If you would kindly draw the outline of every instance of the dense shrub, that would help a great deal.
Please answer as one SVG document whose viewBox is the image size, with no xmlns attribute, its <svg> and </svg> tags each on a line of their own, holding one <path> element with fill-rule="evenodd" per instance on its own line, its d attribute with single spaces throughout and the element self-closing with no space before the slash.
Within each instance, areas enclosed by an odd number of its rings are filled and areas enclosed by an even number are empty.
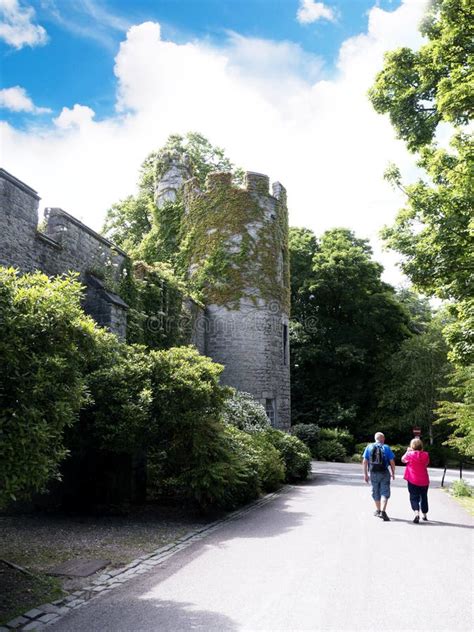
<svg viewBox="0 0 474 632">
<path fill-rule="evenodd" d="M 258 451 L 258 471 L 261 489 L 263 492 L 271 492 L 277 490 L 285 480 L 285 475 L 286 471 L 285 464 L 283 457 L 278 450 L 263 433 L 257 433 L 250 435 L 254 446 Z"/>
<path fill-rule="evenodd" d="M 151 364 L 150 379 L 151 398 L 150 409 L 150 423 L 147 433 L 147 440 L 154 449 L 164 455 L 160 476 L 165 479 L 175 478 L 182 489 L 203 507 L 226 502 L 226 488 L 232 479 L 232 450 L 221 417 L 223 403 L 229 390 L 219 385 L 219 377 L 223 367 L 200 355 L 193 347 L 180 347 L 162 351 L 152 351 L 149 355 Z"/>
<path fill-rule="evenodd" d="M 275 429 L 271 428 L 262 433 L 262 434 L 281 454 L 285 463 L 285 480 L 289 482 L 306 479 L 311 471 L 311 454 L 309 448 L 300 440 L 296 437 Z"/>
<path fill-rule="evenodd" d="M 28 496 L 31 492 L 41 490 L 50 479 L 58 475 L 58 465 L 66 454 L 62 431 L 76 420 L 79 409 L 85 400 L 84 361 L 95 327 L 94 322 L 83 314 L 80 305 L 82 289 L 74 275 L 53 279 L 39 273 L 19 276 L 15 270 L 0 268 L 0 355 L 2 364 L 0 374 L 0 507 L 13 499 Z"/>
<path fill-rule="evenodd" d="M 363 454 L 365 450 L 365 449 L 370 442 L 366 442 L 362 443 L 357 443 L 354 448 L 355 455 L 356 454 L 360 454 L 360 458 L 362 461 Z"/>
<path fill-rule="evenodd" d="M 396 444 L 391 444 L 390 447 L 395 456 L 395 461 L 397 464 L 401 464 L 401 457 L 406 453 L 408 445 Z"/>
<path fill-rule="evenodd" d="M 294 425 L 291 429 L 291 433 L 303 442 L 310 450 L 311 454 L 313 458 L 317 458 L 317 454 L 318 446 L 321 434 L 320 428 L 315 424 L 301 424 L 303 423 Z"/>
<path fill-rule="evenodd" d="M 455 481 L 451 484 L 451 491 L 454 496 L 459 497 L 472 497 L 473 493 L 471 486 L 463 479 Z"/>
<path fill-rule="evenodd" d="M 334 439 L 325 439 L 321 440 L 318 446 L 317 459 L 323 461 L 336 461 L 343 462 L 347 454 L 345 449 L 343 445 Z"/>
<path fill-rule="evenodd" d="M 73 431 L 85 438 L 90 446 L 109 451 L 131 453 L 149 447 L 151 439 L 151 406 L 153 395 L 151 387 L 151 374 L 152 360 L 145 348 L 123 344 L 113 335 L 102 330 L 95 335 L 93 351 L 89 359 L 87 379 L 88 401 L 81 411 L 80 422 Z"/>
<path fill-rule="evenodd" d="M 191 492 L 191 497 L 203 511 L 213 507 L 225 509 L 231 509 L 258 497 L 260 490 L 258 470 L 258 455 L 252 443 L 249 435 L 230 426 L 217 425 L 213 428 L 216 432 L 211 448 L 205 458 L 188 470 L 183 472 L 179 479 L 180 483 L 184 483 L 186 489 Z"/>
<path fill-rule="evenodd" d="M 233 390 L 231 396 L 225 401 L 223 409 L 223 419 L 225 423 L 230 424 L 248 433 L 257 432 L 267 429 L 270 425 L 269 420 L 266 414 L 264 407 L 256 401 L 250 394 Z"/>
<path fill-rule="evenodd" d="M 320 440 L 332 440 L 336 441 L 344 447 L 346 453 L 350 453 L 354 450 L 355 444 L 354 437 L 347 429 L 343 428 L 339 428 L 321 428 L 320 435 Z"/>
</svg>

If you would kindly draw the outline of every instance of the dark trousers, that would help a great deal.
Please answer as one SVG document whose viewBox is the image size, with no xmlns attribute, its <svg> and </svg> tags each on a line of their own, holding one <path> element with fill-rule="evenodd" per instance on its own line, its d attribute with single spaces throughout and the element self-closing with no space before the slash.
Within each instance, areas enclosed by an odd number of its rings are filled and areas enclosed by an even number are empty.
<svg viewBox="0 0 474 632">
<path fill-rule="evenodd" d="M 408 488 L 410 499 L 411 506 L 414 511 L 420 511 L 420 505 L 421 507 L 421 512 L 425 514 L 428 513 L 428 486 L 418 486 L 408 482 Z"/>
</svg>

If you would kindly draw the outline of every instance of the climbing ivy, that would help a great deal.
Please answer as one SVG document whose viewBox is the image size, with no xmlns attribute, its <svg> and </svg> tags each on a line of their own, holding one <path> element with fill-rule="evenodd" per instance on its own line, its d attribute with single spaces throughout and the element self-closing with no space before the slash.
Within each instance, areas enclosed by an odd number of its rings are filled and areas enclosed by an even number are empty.
<svg viewBox="0 0 474 632">
<path fill-rule="evenodd" d="M 287 236 L 288 232 L 286 206 L 283 201 L 277 199 L 275 212 L 272 218 L 267 218 L 264 207 L 259 204 L 259 198 L 246 189 L 233 186 L 230 173 L 210 175 L 204 194 L 197 190 L 198 181 L 192 180 L 186 185 L 184 196 L 185 205 L 188 211 L 183 220 L 180 262 L 182 269 L 190 270 L 189 284 L 205 302 L 225 306 L 231 309 L 238 309 L 242 297 L 250 298 L 256 304 L 259 298 L 269 301 L 277 301 L 289 313 L 289 272 L 287 252 Z M 269 194 L 263 181 L 256 190 L 258 196 Z M 281 256 L 280 269 L 274 264 L 277 256 Z"/>
</svg>

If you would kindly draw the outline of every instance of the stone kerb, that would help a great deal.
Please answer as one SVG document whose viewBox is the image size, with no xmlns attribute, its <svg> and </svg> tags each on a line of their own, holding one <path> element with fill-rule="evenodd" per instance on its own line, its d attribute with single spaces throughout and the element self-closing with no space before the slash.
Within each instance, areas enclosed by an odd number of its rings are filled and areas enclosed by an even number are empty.
<svg viewBox="0 0 474 632">
<path fill-rule="evenodd" d="M 286 486 L 276 492 L 270 493 L 242 508 L 235 511 L 220 519 L 192 532 L 186 534 L 177 540 L 150 553 L 141 556 L 122 567 L 104 572 L 87 586 L 51 603 L 43 604 L 8 622 L 4 627 L 0 627 L 0 632 L 15 630 L 26 632 L 40 631 L 55 623 L 61 618 L 72 611 L 85 606 L 88 602 L 110 592 L 127 582 L 134 579 L 160 565 L 185 549 L 202 540 L 225 524 L 240 517 L 257 508 L 270 502 L 276 497 L 287 492 L 290 488 Z"/>
</svg>

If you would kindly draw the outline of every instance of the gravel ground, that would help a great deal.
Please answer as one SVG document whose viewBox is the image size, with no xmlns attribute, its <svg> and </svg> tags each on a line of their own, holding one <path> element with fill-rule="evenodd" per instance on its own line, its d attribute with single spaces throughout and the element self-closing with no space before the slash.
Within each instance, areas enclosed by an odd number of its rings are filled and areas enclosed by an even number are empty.
<svg viewBox="0 0 474 632">
<path fill-rule="evenodd" d="M 59 563 L 76 558 L 95 559 L 104 559 L 110 561 L 109 568 L 119 567 L 144 554 L 149 553 L 210 521 L 178 507 L 147 507 L 138 509 L 125 516 L 82 516 L 35 514 L 0 516 L 0 559 L 4 559 L 19 565 L 33 572 L 46 574 Z M 75 590 L 90 582 L 91 578 L 71 578 L 63 577 L 60 582 L 65 590 Z"/>
</svg>

